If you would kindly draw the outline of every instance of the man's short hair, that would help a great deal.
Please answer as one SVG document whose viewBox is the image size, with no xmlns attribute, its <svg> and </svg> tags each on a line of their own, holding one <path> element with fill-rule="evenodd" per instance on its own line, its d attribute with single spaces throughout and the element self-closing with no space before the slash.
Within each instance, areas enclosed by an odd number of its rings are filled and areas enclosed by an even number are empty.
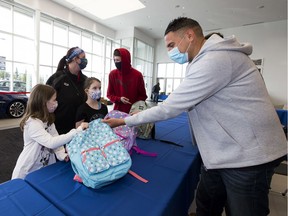
<svg viewBox="0 0 288 216">
<path fill-rule="evenodd" d="M 120 56 L 121 57 L 120 51 L 117 49 L 115 49 L 113 55 L 114 56 Z"/>
<path fill-rule="evenodd" d="M 174 32 L 178 31 L 182 29 L 185 30 L 189 28 L 193 28 L 194 31 L 197 36 L 203 36 L 203 32 L 201 27 L 197 21 L 190 18 L 184 17 L 178 17 L 170 22 L 165 31 L 165 32 L 164 36 L 168 34 L 170 32 Z"/>
</svg>

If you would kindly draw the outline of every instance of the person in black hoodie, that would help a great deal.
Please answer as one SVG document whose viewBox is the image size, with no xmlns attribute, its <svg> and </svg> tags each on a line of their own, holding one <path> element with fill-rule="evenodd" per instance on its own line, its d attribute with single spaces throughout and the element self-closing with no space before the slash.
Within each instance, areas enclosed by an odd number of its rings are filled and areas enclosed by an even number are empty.
<svg viewBox="0 0 288 216">
<path fill-rule="evenodd" d="M 87 60 L 85 57 L 85 53 L 80 47 L 74 47 L 69 49 L 66 55 L 60 60 L 58 64 L 57 71 L 48 79 L 46 83 L 54 88 L 57 92 L 57 96 L 58 106 L 54 113 L 55 113 L 55 125 L 57 130 L 59 134 L 63 134 L 68 132 L 73 128 L 75 128 L 75 117 L 78 107 L 85 102 L 84 83 L 87 77 L 83 74 L 81 70 L 85 68 L 87 64 Z"/>
</svg>

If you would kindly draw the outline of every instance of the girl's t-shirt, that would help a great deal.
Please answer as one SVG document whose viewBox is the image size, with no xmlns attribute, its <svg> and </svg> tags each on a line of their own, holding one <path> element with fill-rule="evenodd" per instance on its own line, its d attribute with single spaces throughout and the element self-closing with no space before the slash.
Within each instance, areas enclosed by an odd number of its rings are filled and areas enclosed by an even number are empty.
<svg viewBox="0 0 288 216">
<path fill-rule="evenodd" d="M 103 119 L 107 114 L 108 113 L 108 109 L 106 105 L 101 103 L 100 109 L 96 110 L 98 109 L 91 108 L 87 103 L 85 103 L 80 106 L 79 107 L 76 114 L 76 122 L 80 121 L 84 119 L 84 122 L 90 122 L 94 120 L 99 118 Z"/>
</svg>

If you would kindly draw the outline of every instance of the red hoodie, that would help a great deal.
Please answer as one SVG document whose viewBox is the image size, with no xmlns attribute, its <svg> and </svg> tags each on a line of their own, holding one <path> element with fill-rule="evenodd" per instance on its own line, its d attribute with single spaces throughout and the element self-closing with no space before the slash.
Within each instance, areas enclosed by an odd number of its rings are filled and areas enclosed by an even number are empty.
<svg viewBox="0 0 288 216">
<path fill-rule="evenodd" d="M 138 71 L 131 66 L 131 60 L 130 53 L 127 49 L 119 48 L 119 50 L 121 57 L 121 72 L 117 69 L 112 70 L 109 75 L 109 80 L 107 92 L 107 96 L 110 100 L 110 101 L 114 103 L 114 110 L 118 110 L 124 112 L 129 113 L 132 104 L 140 100 L 145 101 L 147 97 L 142 73 Z M 121 97 L 125 97 L 129 99 L 130 104 L 123 104 L 120 99 Z"/>
</svg>

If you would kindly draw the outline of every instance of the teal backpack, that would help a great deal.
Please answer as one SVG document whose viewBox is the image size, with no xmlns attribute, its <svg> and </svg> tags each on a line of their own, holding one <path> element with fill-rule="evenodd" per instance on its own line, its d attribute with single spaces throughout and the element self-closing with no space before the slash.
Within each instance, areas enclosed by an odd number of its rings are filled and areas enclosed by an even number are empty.
<svg viewBox="0 0 288 216">
<path fill-rule="evenodd" d="M 101 119 L 97 119 L 89 123 L 89 128 L 76 135 L 66 146 L 71 162 L 72 167 L 76 175 L 75 174 L 74 180 L 81 182 L 88 187 L 95 188 L 100 188 L 113 182 L 127 174 L 132 164 L 131 159 L 129 154 L 122 144 L 118 137 L 109 126 L 101 121 Z"/>
</svg>

